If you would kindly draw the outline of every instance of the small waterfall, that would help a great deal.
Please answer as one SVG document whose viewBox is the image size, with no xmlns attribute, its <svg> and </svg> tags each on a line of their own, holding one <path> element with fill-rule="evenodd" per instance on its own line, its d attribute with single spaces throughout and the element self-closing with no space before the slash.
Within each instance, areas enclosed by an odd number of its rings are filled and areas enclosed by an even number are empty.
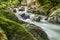
<svg viewBox="0 0 60 40">
<path fill-rule="evenodd" d="M 33 16 L 34 18 L 35 14 L 29 13 L 27 13 L 28 10 L 26 6 L 24 11 L 19 11 L 18 8 L 13 8 L 17 10 L 16 11 L 15 15 L 20 19 L 26 21 L 31 20 L 29 21 L 33 21 Z M 24 16 L 24 19 L 23 17 L 21 16 Z M 25 18 L 26 17 L 26 20 Z"/>
<path fill-rule="evenodd" d="M 41 21 L 44 23 L 34 21 L 33 18 L 35 15 L 36 14 L 31 13 L 27 13 L 27 9 L 28 11 L 27 7 L 25 7 L 25 11 L 22 11 L 22 12 L 17 9 L 19 8 L 14 8 L 16 9 L 16 13 L 15 14 L 18 18 L 18 19 L 23 21 L 26 22 L 33 24 L 34 24 L 40 27 L 46 32 L 50 39 L 51 40 L 60 40 L 60 39 L 59 36 L 60 38 L 60 33 L 57 31 L 60 30 L 60 25 L 53 24 L 49 23 L 45 20 L 45 16 L 42 16 L 42 17 Z M 23 14 L 24 14 L 28 16 L 30 17 L 25 19 L 24 18 L 20 16 Z M 25 15 L 25 17 L 26 17 L 26 16 Z M 46 22 L 47 22 L 47 23 L 46 24 Z"/>
</svg>

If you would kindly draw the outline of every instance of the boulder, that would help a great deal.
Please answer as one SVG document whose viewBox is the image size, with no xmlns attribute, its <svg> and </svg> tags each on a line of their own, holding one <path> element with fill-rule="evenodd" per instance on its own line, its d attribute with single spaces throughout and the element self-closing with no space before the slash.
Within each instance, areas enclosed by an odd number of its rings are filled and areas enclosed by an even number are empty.
<svg viewBox="0 0 60 40">
<path fill-rule="evenodd" d="M 47 20 L 51 23 L 56 23 L 54 19 L 54 17 L 52 17 Z"/>
<path fill-rule="evenodd" d="M 5 31 L 3 32 L 0 28 L 0 40 L 2 39 L 3 40 L 7 40 L 8 37 L 8 40 L 37 40 L 25 27 L 18 23 L 14 21 L 8 19 L 4 17 L 0 17 L 0 24 L 1 28 Z M 7 36 L 7 38 L 5 37 Z M 5 32 L 5 33 L 4 34 L 4 32 Z M 6 36 L 5 35 L 6 33 Z"/>
<path fill-rule="evenodd" d="M 24 12 L 22 15 L 21 13 L 21 17 L 24 19 L 29 19 L 30 17 L 30 16 L 25 14 Z"/>
<path fill-rule="evenodd" d="M 24 11 L 25 9 L 22 5 L 20 8 L 19 6 L 19 11 Z"/>
<path fill-rule="evenodd" d="M 45 15 L 45 12 L 44 11 L 40 9 L 36 9 L 36 14 L 41 15 Z"/>
<path fill-rule="evenodd" d="M 20 19 L 20 24 L 24 26 L 22 27 L 25 27 L 34 37 L 38 40 L 49 40 L 48 35 L 44 32 L 42 28 L 37 26 L 33 24 L 28 23 L 21 20 Z M 24 13 L 24 15 L 25 15 L 25 14 Z"/>
<path fill-rule="evenodd" d="M 21 24 L 24 26 L 25 26 L 26 29 L 32 34 L 33 34 L 33 36 L 37 38 L 39 40 L 49 40 L 48 36 L 47 35 L 43 30 L 43 29 L 33 24 L 31 24 L 24 22 L 26 23 Z"/>
<path fill-rule="evenodd" d="M 51 12 L 51 14 L 48 18 L 48 21 L 54 23 L 60 23 L 60 9 L 55 10 L 52 14 Z"/>
<path fill-rule="evenodd" d="M 29 10 L 28 8 L 28 12 L 40 15 L 45 15 L 45 12 L 42 10 L 38 8 L 39 9 L 34 8 L 30 8 Z"/>
<path fill-rule="evenodd" d="M 41 16 L 39 15 L 34 15 L 36 16 L 32 19 L 35 21 L 40 22 Z"/>
</svg>

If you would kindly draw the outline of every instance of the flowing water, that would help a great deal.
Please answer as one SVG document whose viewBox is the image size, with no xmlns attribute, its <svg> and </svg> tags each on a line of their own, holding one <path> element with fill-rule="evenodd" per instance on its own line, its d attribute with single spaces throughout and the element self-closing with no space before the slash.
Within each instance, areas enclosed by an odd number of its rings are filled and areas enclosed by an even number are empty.
<svg viewBox="0 0 60 40">
<path fill-rule="evenodd" d="M 18 11 L 18 8 L 15 8 L 17 12 L 15 14 L 18 18 L 18 19 L 23 21 L 26 22 L 36 25 L 42 28 L 47 34 L 50 40 L 60 40 L 60 25 L 56 24 L 53 24 L 48 22 L 44 20 L 44 15 L 42 20 L 41 18 L 41 22 L 37 22 L 33 20 L 33 18 L 35 14 L 29 13 L 28 15 L 27 11 L 27 7 L 25 7 L 25 11 L 22 12 Z M 22 15 L 24 12 L 25 14 L 30 16 L 30 18 L 24 19 L 21 17 L 21 13 Z"/>
</svg>

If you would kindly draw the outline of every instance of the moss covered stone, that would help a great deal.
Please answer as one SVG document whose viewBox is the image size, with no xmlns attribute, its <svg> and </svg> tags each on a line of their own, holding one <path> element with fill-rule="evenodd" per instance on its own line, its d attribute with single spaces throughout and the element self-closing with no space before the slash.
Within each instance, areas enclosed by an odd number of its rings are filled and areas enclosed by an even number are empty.
<svg viewBox="0 0 60 40">
<path fill-rule="evenodd" d="M 10 20 L 3 17 L 0 17 L 0 25 L 3 30 L 4 30 L 6 35 L 7 35 L 8 39 L 9 40 L 37 40 L 32 34 L 27 31 L 24 27 L 19 24 L 15 22 Z"/>
</svg>

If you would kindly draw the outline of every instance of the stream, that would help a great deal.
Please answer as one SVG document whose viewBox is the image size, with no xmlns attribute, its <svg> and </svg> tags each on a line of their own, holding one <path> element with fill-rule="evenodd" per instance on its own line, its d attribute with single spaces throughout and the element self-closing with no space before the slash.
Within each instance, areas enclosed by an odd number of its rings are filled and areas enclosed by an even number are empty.
<svg viewBox="0 0 60 40">
<path fill-rule="evenodd" d="M 27 11 L 27 7 L 25 7 L 25 11 L 21 12 L 23 11 L 18 11 L 18 8 L 13 8 L 16 9 L 16 13 L 15 14 L 18 18 L 18 19 L 23 21 L 26 22 L 36 25 L 39 27 L 40 27 L 45 31 L 48 36 L 50 40 L 60 40 L 60 25 L 56 24 L 54 24 L 50 23 L 45 20 L 44 19 L 44 15 L 42 20 L 41 18 L 41 22 L 34 21 L 33 18 L 35 14 L 29 13 L 28 15 Z M 24 12 L 25 14 L 30 16 L 30 18 L 29 18 L 23 19 L 25 18 L 21 17 L 21 13 L 22 15 Z"/>
</svg>

